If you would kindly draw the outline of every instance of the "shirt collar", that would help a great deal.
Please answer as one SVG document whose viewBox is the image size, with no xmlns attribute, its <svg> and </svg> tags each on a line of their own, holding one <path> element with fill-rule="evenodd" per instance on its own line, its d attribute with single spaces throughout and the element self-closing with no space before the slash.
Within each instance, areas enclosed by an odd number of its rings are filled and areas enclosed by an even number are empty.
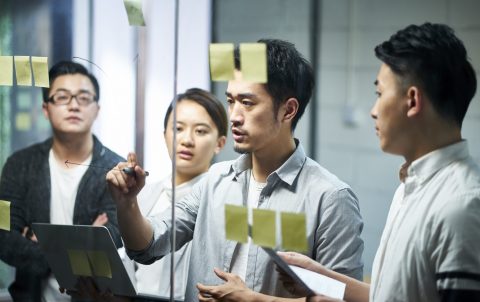
<svg viewBox="0 0 480 302">
<path fill-rule="evenodd" d="M 427 180 L 438 171 L 451 163 L 455 161 L 462 160 L 469 156 L 468 148 L 468 144 L 466 140 L 461 141 L 433 151 L 410 163 L 405 163 L 400 170 L 400 178 L 402 182 L 409 178 L 415 178 L 420 184 Z"/>
<path fill-rule="evenodd" d="M 292 155 L 276 170 L 270 174 L 267 178 L 267 182 L 272 175 L 276 175 L 284 182 L 291 186 L 299 173 L 303 165 L 306 160 L 306 155 L 304 150 L 298 139 L 295 139 L 296 148 Z M 234 171 L 234 179 L 240 174 L 248 169 L 251 169 L 251 153 L 242 154 L 242 155 L 232 163 L 230 171 Z"/>
</svg>

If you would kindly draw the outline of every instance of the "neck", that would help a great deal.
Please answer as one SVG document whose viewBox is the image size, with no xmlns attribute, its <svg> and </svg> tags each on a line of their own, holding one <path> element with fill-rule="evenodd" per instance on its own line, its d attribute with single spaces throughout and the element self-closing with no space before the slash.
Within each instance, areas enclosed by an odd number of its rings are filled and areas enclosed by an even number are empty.
<svg viewBox="0 0 480 302">
<path fill-rule="evenodd" d="M 407 162 L 412 162 L 429 153 L 433 151 L 447 146 L 461 141 L 462 139 L 460 128 L 459 126 L 444 123 L 439 125 L 435 125 L 431 122 L 429 127 L 423 127 L 424 131 L 421 133 L 413 140 L 411 145 L 415 146 L 404 156 Z"/>
<path fill-rule="evenodd" d="M 86 160 L 93 150 L 93 138 L 91 133 L 86 134 L 88 135 L 70 136 L 54 135 L 53 140 L 52 149 L 56 157 L 59 161 L 64 162 L 67 160 L 74 162 L 80 163 Z"/>
<path fill-rule="evenodd" d="M 184 173 L 177 171 L 175 177 L 175 186 L 178 186 L 189 181 L 190 181 L 200 174 L 192 174 Z"/>
<path fill-rule="evenodd" d="M 254 177 L 257 182 L 265 183 L 267 178 L 271 173 L 277 169 L 292 155 L 296 148 L 295 142 L 292 136 L 289 136 L 289 138 L 280 142 L 282 143 L 273 144 L 266 150 L 260 150 L 252 153 L 252 172 Z"/>
</svg>

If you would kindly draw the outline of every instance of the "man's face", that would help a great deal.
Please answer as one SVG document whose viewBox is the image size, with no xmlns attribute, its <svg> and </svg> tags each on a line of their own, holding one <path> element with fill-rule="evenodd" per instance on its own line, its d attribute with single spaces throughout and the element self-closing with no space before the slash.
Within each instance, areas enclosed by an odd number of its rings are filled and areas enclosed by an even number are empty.
<svg viewBox="0 0 480 302">
<path fill-rule="evenodd" d="M 281 124 L 274 109 L 273 100 L 262 84 L 248 82 L 241 80 L 241 73 L 235 70 L 235 76 L 234 80 L 229 81 L 226 94 L 227 98 L 229 116 L 234 144 L 235 151 L 242 153 L 259 151 L 266 147 L 275 147 L 270 144 L 279 134 Z"/>
<path fill-rule="evenodd" d="M 407 115 L 408 105 L 408 98 L 405 89 L 401 87 L 397 78 L 388 65 L 382 64 L 378 73 L 376 83 L 375 81 L 377 98 L 375 104 L 371 110 L 371 115 L 375 122 L 376 133 L 380 140 L 381 149 L 386 152 L 394 154 L 403 155 L 408 147 L 408 119 Z"/>
<path fill-rule="evenodd" d="M 44 115 L 48 118 L 55 133 L 60 134 L 73 134 L 90 133 L 92 125 L 98 114 L 99 106 L 96 101 L 85 105 L 81 105 L 75 96 L 68 104 L 56 104 L 49 102 L 43 104 L 43 109 Z M 82 92 L 85 95 L 96 95 L 95 90 L 91 81 L 87 76 L 80 74 L 70 74 L 57 77 L 51 84 L 49 95 L 50 98 L 56 94 L 62 94 L 66 99 L 70 95 L 77 95 Z"/>
</svg>

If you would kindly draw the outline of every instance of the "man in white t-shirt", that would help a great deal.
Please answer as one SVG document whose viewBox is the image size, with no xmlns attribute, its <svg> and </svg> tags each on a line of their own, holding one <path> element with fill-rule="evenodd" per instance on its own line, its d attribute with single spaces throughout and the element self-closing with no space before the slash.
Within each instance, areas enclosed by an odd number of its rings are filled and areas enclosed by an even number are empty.
<svg viewBox="0 0 480 302">
<path fill-rule="evenodd" d="M 109 230 L 116 244 L 120 246 L 121 242 L 117 226 L 116 208 L 106 187 L 105 176 L 106 170 L 114 166 L 122 158 L 105 147 L 92 133 L 92 125 L 99 112 L 99 88 L 97 80 L 80 64 L 68 61 L 56 63 L 50 70 L 49 77 L 51 86 L 43 91 L 43 113 L 51 124 L 53 136 L 45 141 L 16 152 L 9 157 L 3 168 L 0 184 L 0 199 L 11 201 L 11 232 L 0 231 L 0 259 L 16 268 L 16 278 L 8 290 L 15 301 L 70 301 L 69 295 L 61 295 L 56 282 L 30 228 L 31 223 L 38 222 L 61 224 L 105 225 Z M 82 165 L 65 165 L 66 160 Z M 89 163 L 96 167 L 104 167 L 105 169 L 88 167 Z"/>
<path fill-rule="evenodd" d="M 461 136 L 461 126 L 469 105 L 476 91 L 476 76 L 463 44 L 455 35 L 452 29 L 446 25 L 426 23 L 420 26 L 411 25 L 400 31 L 375 48 L 375 54 L 382 62 L 376 81 L 377 100 L 371 112 L 382 151 L 403 156 L 406 162 L 400 169 L 400 185 L 395 193 L 381 241 L 373 265 L 371 285 L 357 281 L 329 270 L 306 258 L 294 253 L 282 255 L 290 263 L 305 267 L 347 283 L 345 301 L 480 301 L 480 245 L 478 240 L 480 232 L 480 167 L 469 154 L 467 142 Z M 333 301 L 325 297 L 315 297 L 309 301 Z"/>
</svg>

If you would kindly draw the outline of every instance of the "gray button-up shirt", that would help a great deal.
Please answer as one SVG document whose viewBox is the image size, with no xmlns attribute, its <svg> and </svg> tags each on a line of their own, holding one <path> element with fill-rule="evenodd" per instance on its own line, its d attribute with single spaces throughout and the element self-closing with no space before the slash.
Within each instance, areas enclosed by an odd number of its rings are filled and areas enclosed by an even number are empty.
<svg viewBox="0 0 480 302">
<path fill-rule="evenodd" d="M 261 193 L 258 208 L 288 212 L 305 213 L 309 248 L 306 254 L 325 266 L 339 272 L 358 279 L 362 279 L 363 269 L 362 257 L 363 242 L 360 236 L 363 226 L 357 198 L 348 186 L 317 163 L 306 156 L 302 146 L 298 143 L 296 150 L 282 166 L 268 176 L 267 184 Z M 192 240 L 192 249 L 185 301 L 197 301 L 198 291 L 195 286 L 199 282 L 208 285 L 223 284 L 213 271 L 214 266 L 229 272 L 239 246 L 237 242 L 225 240 L 225 204 L 246 205 L 248 194 L 249 178 L 251 171 L 251 154 L 244 154 L 234 161 L 222 162 L 212 166 L 205 177 L 194 187 L 191 194 L 176 203 L 176 250 L 180 249 L 184 244 Z M 271 295 L 291 297 L 280 282 L 273 262 L 261 248 L 252 244 L 249 250 L 246 279 L 247 286 L 256 291 Z M 143 251 L 127 251 L 130 257 L 141 263 L 151 263 L 169 253 L 171 248 L 170 241 L 171 217 L 168 211 L 163 214 L 149 218 L 154 232 L 152 243 Z M 169 276 L 159 276 L 160 281 L 169 282 Z"/>
</svg>

